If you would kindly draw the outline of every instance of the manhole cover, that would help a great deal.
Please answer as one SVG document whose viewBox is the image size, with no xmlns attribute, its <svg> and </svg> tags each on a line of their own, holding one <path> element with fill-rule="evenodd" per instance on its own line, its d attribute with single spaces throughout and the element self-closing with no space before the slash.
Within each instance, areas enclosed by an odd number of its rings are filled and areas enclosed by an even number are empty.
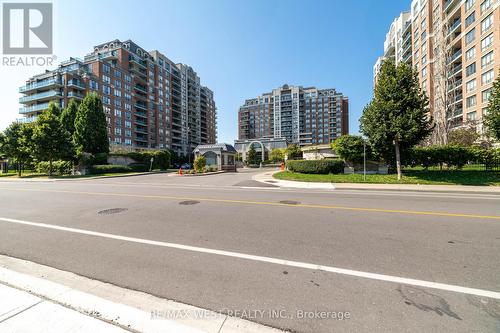
<svg viewBox="0 0 500 333">
<path fill-rule="evenodd" d="M 178 203 L 181 205 L 194 205 L 200 203 L 199 201 L 193 200 L 185 200 L 187 201 L 182 201 Z"/>
<path fill-rule="evenodd" d="M 120 213 L 129 210 L 126 208 L 110 208 L 112 209 L 107 209 L 99 211 L 98 214 L 99 215 L 108 215 Z"/>
<path fill-rule="evenodd" d="M 301 203 L 297 201 L 287 200 L 283 200 L 279 202 L 282 204 L 291 205 L 297 205 Z"/>
<path fill-rule="evenodd" d="M 265 182 L 269 183 L 277 183 L 277 181 L 271 180 L 269 180 Z"/>
</svg>

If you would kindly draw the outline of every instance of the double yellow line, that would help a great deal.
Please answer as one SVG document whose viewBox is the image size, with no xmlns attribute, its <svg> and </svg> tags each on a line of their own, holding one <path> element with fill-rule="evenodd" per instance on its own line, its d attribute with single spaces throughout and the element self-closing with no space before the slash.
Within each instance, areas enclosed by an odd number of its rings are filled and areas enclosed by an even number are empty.
<svg viewBox="0 0 500 333">
<path fill-rule="evenodd" d="M 500 220 L 500 216 L 453 213 L 441 212 L 421 211 L 390 209 L 353 207 L 330 205 L 308 204 L 296 204 L 275 202 L 244 200 L 227 199 L 173 196 L 118 193 L 95 192 L 79 191 L 56 190 L 40 189 L 0 188 L 0 189 L 8 191 L 44 192 L 51 193 L 56 193 L 75 194 L 95 196 L 113 196 L 139 198 L 154 199 L 177 200 L 194 200 L 202 202 L 227 203 L 232 204 L 261 205 L 269 206 L 288 207 L 322 209 L 354 211 L 366 212 L 389 213 L 404 214 L 437 216 L 456 217 L 482 219 L 489 219 Z"/>
</svg>

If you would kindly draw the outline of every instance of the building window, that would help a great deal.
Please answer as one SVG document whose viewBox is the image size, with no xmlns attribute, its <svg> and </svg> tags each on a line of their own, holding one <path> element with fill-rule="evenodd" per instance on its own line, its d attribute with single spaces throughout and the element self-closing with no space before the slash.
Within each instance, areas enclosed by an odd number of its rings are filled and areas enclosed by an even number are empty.
<svg viewBox="0 0 500 333">
<path fill-rule="evenodd" d="M 494 72 L 495 71 L 491 70 L 487 72 L 482 74 L 481 79 L 482 85 L 488 84 L 489 83 L 493 81 L 494 76 Z"/>
<path fill-rule="evenodd" d="M 125 127 L 127 128 L 131 128 L 131 122 L 129 121 L 125 121 Z"/>
<path fill-rule="evenodd" d="M 473 6 L 475 1 L 473 0 L 466 0 L 465 5 L 465 11 L 466 11 L 470 10 Z"/>
<path fill-rule="evenodd" d="M 107 84 L 110 84 L 111 82 L 110 77 L 105 75 L 102 75 L 102 81 Z"/>
<path fill-rule="evenodd" d="M 474 28 L 468 32 L 465 37 L 465 39 L 466 45 L 467 45 L 471 43 L 475 40 L 475 28 Z"/>
<path fill-rule="evenodd" d="M 110 95 L 111 93 L 111 88 L 108 86 L 104 85 L 103 88 L 103 93 L 107 95 Z"/>
<path fill-rule="evenodd" d="M 485 38 L 481 41 L 481 50 L 483 51 L 491 46 L 493 41 L 493 34 L 491 34 Z"/>
<path fill-rule="evenodd" d="M 122 74 L 121 71 L 117 70 L 115 70 L 115 77 L 120 78 L 121 78 Z"/>
<path fill-rule="evenodd" d="M 476 113 L 477 115 L 476 111 L 471 112 L 467 113 L 466 117 L 468 121 L 472 121 L 476 120 Z"/>
<path fill-rule="evenodd" d="M 107 96 L 103 96 L 103 103 L 109 105 L 110 103 L 110 98 Z"/>
<path fill-rule="evenodd" d="M 98 82 L 94 81 L 95 80 L 90 80 L 89 82 L 89 86 L 91 90 L 99 90 L 99 87 Z"/>
<path fill-rule="evenodd" d="M 476 64 L 475 62 L 466 67 L 466 75 L 467 77 L 476 73 Z"/>
<path fill-rule="evenodd" d="M 115 135 L 121 135 L 122 133 L 122 132 L 121 128 L 115 128 Z"/>
<path fill-rule="evenodd" d="M 477 81 L 478 80 L 474 79 L 469 81 L 466 83 L 466 93 L 471 92 L 476 89 L 476 85 Z"/>
<path fill-rule="evenodd" d="M 466 61 L 473 59 L 475 56 L 475 47 L 474 47 L 470 48 L 470 49 L 466 51 L 466 56 L 465 54 Z"/>
<path fill-rule="evenodd" d="M 483 33 L 488 30 L 492 26 L 493 20 L 493 14 L 490 14 L 490 15 L 483 20 L 482 19 L 481 26 L 481 32 Z"/>
<path fill-rule="evenodd" d="M 487 66 L 488 66 L 493 63 L 493 51 L 490 52 L 482 57 L 481 60 L 481 67 L 483 68 Z"/>
<path fill-rule="evenodd" d="M 473 12 L 466 18 L 465 22 L 465 26 L 466 28 L 470 26 L 471 24 L 475 22 L 475 12 Z"/>
<path fill-rule="evenodd" d="M 125 145 L 132 145 L 132 143 L 131 139 L 125 139 Z"/>
<path fill-rule="evenodd" d="M 482 94 L 482 102 L 484 103 L 489 102 L 490 96 L 491 96 L 492 88 L 490 88 L 488 89 L 483 91 Z"/>
<path fill-rule="evenodd" d="M 491 7 L 491 5 L 492 1 L 490 0 L 486 0 L 482 2 L 480 7 L 481 11 L 481 14 L 485 11 Z"/>
<path fill-rule="evenodd" d="M 110 66 L 106 64 L 103 64 L 103 72 L 107 74 L 111 73 L 110 72 Z"/>
<path fill-rule="evenodd" d="M 466 100 L 466 107 L 469 108 L 476 106 L 477 100 L 476 95 L 475 95 L 468 97 Z"/>
</svg>

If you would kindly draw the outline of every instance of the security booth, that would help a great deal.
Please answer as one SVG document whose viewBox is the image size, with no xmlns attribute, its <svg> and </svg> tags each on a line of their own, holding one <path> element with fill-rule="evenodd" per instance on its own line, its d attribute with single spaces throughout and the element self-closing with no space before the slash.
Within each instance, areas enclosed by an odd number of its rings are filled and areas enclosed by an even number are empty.
<svg viewBox="0 0 500 333">
<path fill-rule="evenodd" d="M 236 166 L 235 161 L 237 152 L 233 146 L 225 143 L 218 143 L 216 144 L 199 145 L 195 148 L 194 153 L 195 157 L 204 156 L 206 160 L 206 167 L 216 167 L 218 171 L 227 171 L 236 172 Z"/>
</svg>

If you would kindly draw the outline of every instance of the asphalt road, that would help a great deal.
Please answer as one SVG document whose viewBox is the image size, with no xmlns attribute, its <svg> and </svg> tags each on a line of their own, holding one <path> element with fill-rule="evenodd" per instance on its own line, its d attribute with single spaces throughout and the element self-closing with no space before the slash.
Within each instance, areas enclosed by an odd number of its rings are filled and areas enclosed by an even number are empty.
<svg viewBox="0 0 500 333">
<path fill-rule="evenodd" d="M 0 254 L 25 259 L 121 286 L 209 309 L 238 315 L 263 324 L 299 332 L 415 332 L 500 332 L 500 195 L 407 192 L 283 189 L 254 182 L 251 178 L 255 171 L 197 177 L 180 177 L 161 174 L 121 178 L 48 182 L 24 182 L 0 181 Z M 54 229 L 51 225 L 73 229 Z M 24 221 L 47 224 L 23 224 Z M 487 296 L 478 296 L 476 288 Z M 16 224 L 5 219 L 21 220 Z M 474 288 L 472 293 L 461 287 Z"/>
</svg>

